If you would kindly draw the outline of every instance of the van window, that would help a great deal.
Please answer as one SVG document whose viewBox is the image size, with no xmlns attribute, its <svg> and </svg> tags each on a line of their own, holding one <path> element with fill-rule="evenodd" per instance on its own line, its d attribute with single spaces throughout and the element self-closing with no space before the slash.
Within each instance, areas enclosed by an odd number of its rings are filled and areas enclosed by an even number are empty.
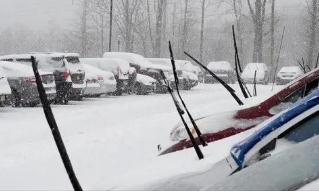
<svg viewBox="0 0 319 192">
<path fill-rule="evenodd" d="M 66 57 L 66 59 L 69 63 L 74 64 L 80 64 L 80 61 L 78 57 L 74 57 L 70 56 L 68 57 Z"/>
</svg>

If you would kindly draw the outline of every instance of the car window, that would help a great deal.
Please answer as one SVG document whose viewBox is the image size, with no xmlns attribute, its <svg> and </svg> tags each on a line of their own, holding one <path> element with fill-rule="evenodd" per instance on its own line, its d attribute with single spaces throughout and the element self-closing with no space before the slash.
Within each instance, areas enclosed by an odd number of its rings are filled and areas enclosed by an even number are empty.
<svg viewBox="0 0 319 192">
<path fill-rule="evenodd" d="M 291 106 L 296 102 L 302 98 L 303 96 L 304 91 L 304 87 L 303 87 L 294 92 L 284 99 L 277 105 L 273 107 L 269 110 L 269 114 L 270 113 L 274 115 L 277 114 L 282 111 L 289 108 Z"/>
<path fill-rule="evenodd" d="M 317 88 L 318 90 L 318 79 L 317 79 L 313 81 L 308 84 L 307 84 L 304 96 L 306 96 L 310 94 L 316 90 Z"/>
<path fill-rule="evenodd" d="M 291 142 L 299 143 L 319 134 L 319 126 L 318 128 L 319 122 L 319 112 L 316 113 L 310 116 L 304 120 L 297 124 L 286 132 L 282 134 L 279 138 L 282 138 L 287 140 Z"/>
<path fill-rule="evenodd" d="M 79 58 L 78 57 L 74 57 L 68 56 L 70 57 L 66 57 L 66 58 L 69 63 L 75 64 L 79 64 L 80 62 Z"/>
</svg>

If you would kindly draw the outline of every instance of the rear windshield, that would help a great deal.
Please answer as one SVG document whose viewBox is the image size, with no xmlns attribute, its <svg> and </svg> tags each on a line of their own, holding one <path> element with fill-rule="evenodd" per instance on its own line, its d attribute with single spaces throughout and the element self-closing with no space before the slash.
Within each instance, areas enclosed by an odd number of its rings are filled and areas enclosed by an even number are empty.
<svg viewBox="0 0 319 192">
<path fill-rule="evenodd" d="M 79 57 L 73 57 L 69 56 L 71 57 L 66 57 L 67 61 L 72 64 L 80 64 L 80 62 Z"/>
</svg>

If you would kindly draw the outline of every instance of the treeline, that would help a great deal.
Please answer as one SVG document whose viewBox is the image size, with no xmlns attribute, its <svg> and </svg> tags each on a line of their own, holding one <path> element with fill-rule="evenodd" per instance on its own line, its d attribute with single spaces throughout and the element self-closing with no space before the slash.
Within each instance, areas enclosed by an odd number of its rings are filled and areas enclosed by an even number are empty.
<svg viewBox="0 0 319 192">
<path fill-rule="evenodd" d="M 280 64 L 297 64 L 296 60 L 303 57 L 308 65 L 314 65 L 318 49 L 318 5 L 317 0 L 300 0 L 303 7 L 302 12 L 286 13 L 283 8 L 278 9 L 279 0 L 171 0 L 113 0 L 113 21 L 111 51 L 123 51 L 139 53 L 147 57 L 168 57 L 167 42 L 171 40 L 176 53 L 176 58 L 181 59 L 185 58 L 182 51 L 189 51 L 205 63 L 215 60 L 227 60 L 233 63 L 234 55 L 232 40 L 231 25 L 235 25 L 238 41 L 239 54 L 243 62 L 264 62 L 268 64 L 274 64 L 277 60 L 279 46 L 283 28 L 286 28 L 280 60 Z M 76 17 L 72 26 L 60 26 L 55 23 L 50 24 L 50 27 L 40 32 L 34 31 L 27 25 L 4 29 L 0 34 L 1 50 L 2 54 L 35 51 L 67 51 L 78 52 L 87 57 L 101 56 L 104 52 L 109 51 L 110 23 L 110 0 L 74 0 L 74 6 L 77 6 Z"/>
</svg>

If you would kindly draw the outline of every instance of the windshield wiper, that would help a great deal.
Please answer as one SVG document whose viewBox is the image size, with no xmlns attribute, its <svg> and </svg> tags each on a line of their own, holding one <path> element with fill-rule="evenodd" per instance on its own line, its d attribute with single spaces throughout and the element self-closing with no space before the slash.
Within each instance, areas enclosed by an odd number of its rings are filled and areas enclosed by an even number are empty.
<svg viewBox="0 0 319 192">
<path fill-rule="evenodd" d="M 189 137 L 191 141 L 197 155 L 200 160 L 204 158 L 203 154 L 196 142 L 185 120 L 183 116 L 184 112 L 185 113 L 181 107 L 173 92 L 173 90 L 170 86 L 168 81 L 165 76 L 163 71 L 161 70 L 160 72 L 162 77 L 164 81 L 164 83 L 173 100 L 178 113 L 186 130 Z"/>
<path fill-rule="evenodd" d="M 192 124 L 194 129 L 195 129 L 196 134 L 197 134 L 200 141 L 202 145 L 203 146 L 207 146 L 207 144 L 202 137 L 202 134 L 193 118 L 188 109 L 185 103 L 180 94 L 179 87 L 179 81 L 176 69 L 175 61 L 173 52 L 170 40 L 169 43 L 169 49 L 171 62 L 173 70 L 174 78 L 176 87 L 176 91 L 181 101 Z"/>
<path fill-rule="evenodd" d="M 186 52 L 184 52 L 185 54 L 186 55 L 192 59 L 193 61 L 199 65 L 205 70 L 212 76 L 222 85 L 223 85 L 225 89 L 229 92 L 239 105 L 244 105 L 244 104 L 235 93 L 235 91 L 226 83 L 222 80 L 215 74 L 204 65 L 196 59 Z"/>
<path fill-rule="evenodd" d="M 46 94 L 39 72 L 37 67 L 38 63 L 33 56 L 31 58 L 33 71 L 36 79 L 36 82 L 39 95 L 42 105 L 44 113 L 50 128 L 57 147 L 65 168 L 69 177 L 71 183 L 75 191 L 82 191 L 82 189 L 79 182 L 78 181 L 74 171 L 65 146 L 57 125 L 56 121 Z"/>
</svg>

